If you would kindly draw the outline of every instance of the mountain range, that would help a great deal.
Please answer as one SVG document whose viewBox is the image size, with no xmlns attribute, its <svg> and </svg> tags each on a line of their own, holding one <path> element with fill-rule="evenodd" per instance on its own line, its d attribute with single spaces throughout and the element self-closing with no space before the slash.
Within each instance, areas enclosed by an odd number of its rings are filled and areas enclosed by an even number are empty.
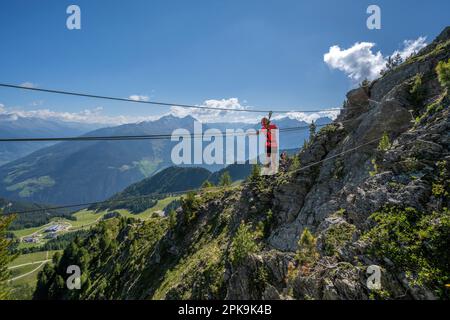
<svg viewBox="0 0 450 320">
<path fill-rule="evenodd" d="M 140 140 L 138 141 L 73 141 L 60 143 L 40 149 L 26 156 L 6 164 L 0 167 L 0 195 L 8 199 L 55 204 L 66 204 L 99 201 L 104 200 L 134 183 L 151 176 L 160 170 L 173 165 L 171 158 L 171 150 L 176 143 L 169 140 Z M 189 116 L 182 118 L 171 116 L 164 116 L 158 120 L 98 129 L 85 134 L 84 136 L 148 135 L 166 133 L 171 133 L 176 129 L 183 128 L 192 133 L 195 119 Z M 304 130 L 282 133 L 280 139 L 281 148 L 289 149 L 302 147 L 304 141 L 310 134 L 307 128 Z M 256 124 L 241 123 L 203 124 L 204 130 L 209 128 L 230 129 L 241 128 L 245 130 L 252 127 L 257 128 Z M 299 127 L 308 126 L 305 122 L 286 118 L 277 120 L 278 128 Z M 225 165 L 199 165 L 211 171 L 223 169 Z M 320 118 L 317 123 L 331 122 L 330 118 Z"/>
<path fill-rule="evenodd" d="M 98 128 L 102 125 L 96 124 L 87 124 L 76 122 L 69 122 L 44 119 L 36 117 L 22 117 L 15 115 L 0 113 L 0 138 L 27 138 L 50 137 L 48 138 L 78 136 Z M 54 142 L 0 142 L 0 166 L 23 157 L 39 149 L 55 144 Z"/>
</svg>

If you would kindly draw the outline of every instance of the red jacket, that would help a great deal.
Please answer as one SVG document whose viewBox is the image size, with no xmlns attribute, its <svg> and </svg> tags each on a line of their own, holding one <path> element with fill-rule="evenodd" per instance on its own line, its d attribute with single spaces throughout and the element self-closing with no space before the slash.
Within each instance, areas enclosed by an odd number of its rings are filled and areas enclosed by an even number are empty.
<svg viewBox="0 0 450 320">
<path fill-rule="evenodd" d="M 276 133 L 277 132 L 273 131 L 278 129 L 276 125 L 274 124 L 270 124 L 267 126 L 263 126 L 261 131 L 265 133 L 266 135 L 266 147 L 277 147 L 277 138 Z"/>
</svg>

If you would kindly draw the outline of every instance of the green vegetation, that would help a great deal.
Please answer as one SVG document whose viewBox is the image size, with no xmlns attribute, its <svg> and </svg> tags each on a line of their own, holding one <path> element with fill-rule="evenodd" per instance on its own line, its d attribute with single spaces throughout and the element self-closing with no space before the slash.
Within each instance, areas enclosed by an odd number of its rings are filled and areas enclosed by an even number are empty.
<svg viewBox="0 0 450 320">
<path fill-rule="evenodd" d="M 373 167 L 373 170 L 371 171 L 369 171 L 369 175 L 372 177 L 378 174 L 379 173 L 379 169 L 375 159 L 373 159 L 372 158 L 371 163 Z"/>
<path fill-rule="evenodd" d="M 316 244 L 317 240 L 309 230 L 305 228 L 302 233 L 298 242 L 298 248 L 296 254 L 296 260 L 299 265 L 304 268 L 308 268 L 315 264 L 319 257 L 319 253 L 318 253 Z"/>
<path fill-rule="evenodd" d="M 313 141 L 313 140 L 316 135 L 316 128 L 317 128 L 315 123 L 313 120 L 309 126 L 309 142 Z"/>
<path fill-rule="evenodd" d="M 45 205 L 25 202 L 15 201 L 10 201 L 6 199 L 0 198 L 0 208 L 6 208 L 3 214 L 9 214 L 19 212 L 23 212 L 16 215 L 15 219 L 14 219 L 9 228 L 9 230 L 15 230 L 34 227 L 43 225 L 48 223 L 52 219 L 56 217 L 63 217 L 67 219 L 73 219 L 71 215 L 71 211 L 69 209 L 65 209 L 49 210 L 48 207 L 51 207 Z"/>
<path fill-rule="evenodd" d="M 351 241 L 354 234 L 357 228 L 353 225 L 348 223 L 341 223 L 332 226 L 328 228 L 324 236 L 324 253 L 329 256 L 337 255 L 340 249 L 346 245 L 347 243 Z"/>
<path fill-rule="evenodd" d="M 344 175 L 344 163 L 342 159 L 343 158 L 338 158 L 335 163 L 335 168 L 333 173 L 333 177 L 336 179 L 341 179 Z"/>
<path fill-rule="evenodd" d="M 152 299 L 218 299 L 223 297 L 223 287 L 224 283 L 223 276 L 225 272 L 225 264 L 223 255 L 223 251 L 220 247 L 219 242 L 220 239 L 216 239 L 207 243 L 203 243 L 195 252 L 180 260 L 178 264 L 172 269 L 167 271 L 161 284 L 152 297 Z"/>
<path fill-rule="evenodd" d="M 141 159 L 143 160 L 133 162 L 133 165 L 137 167 L 144 177 L 148 177 L 155 172 L 158 167 L 158 165 L 162 162 L 161 160 L 157 160 L 151 161 L 145 159 Z"/>
<path fill-rule="evenodd" d="M 15 191 L 19 190 L 19 196 L 24 198 L 29 197 L 34 194 L 34 193 L 53 186 L 55 185 L 55 181 L 49 176 L 43 176 L 36 178 L 28 179 L 19 183 L 9 186 L 6 189 L 9 191 Z"/>
<path fill-rule="evenodd" d="M 190 222 L 194 220 L 197 216 L 197 212 L 200 206 L 200 201 L 197 197 L 196 199 L 196 194 L 193 192 L 189 192 L 186 196 L 181 199 L 181 205 L 183 209 L 184 216 L 187 222 Z"/>
<path fill-rule="evenodd" d="M 386 63 L 385 68 L 381 70 L 380 75 L 383 76 L 389 72 L 395 69 L 403 63 L 403 59 L 399 53 L 398 53 L 394 56 L 389 56 Z"/>
<path fill-rule="evenodd" d="M 261 169 L 259 165 L 257 164 L 256 164 L 252 166 L 252 170 L 250 175 L 249 176 L 249 181 L 254 182 L 256 182 L 260 180 L 261 176 Z"/>
<path fill-rule="evenodd" d="M 10 269 L 10 279 L 14 278 L 15 279 L 7 284 L 10 289 L 10 294 L 9 298 L 15 300 L 30 300 L 36 287 L 38 273 L 46 263 L 52 263 L 45 261 L 52 259 L 52 257 L 60 251 L 43 251 L 21 255 L 8 266 Z"/>
<path fill-rule="evenodd" d="M 242 263 L 249 255 L 258 251 L 259 247 L 255 240 L 257 237 L 256 233 L 251 231 L 250 225 L 241 222 L 241 223 L 235 235 L 231 244 L 230 253 L 230 261 L 236 266 Z"/>
<path fill-rule="evenodd" d="M 269 209 L 266 214 L 264 221 L 263 220 L 264 226 L 263 230 L 264 232 L 264 237 L 268 237 L 270 234 L 271 228 L 274 221 L 274 218 L 273 213 L 271 209 Z"/>
<path fill-rule="evenodd" d="M 387 133 L 388 132 L 384 132 L 378 146 L 377 150 L 380 151 L 386 152 L 387 151 L 391 148 L 391 145 L 389 137 Z"/>
<path fill-rule="evenodd" d="M 292 163 L 290 167 L 290 170 L 294 171 L 299 169 L 301 166 L 300 160 L 298 156 L 299 155 L 294 155 L 292 159 Z"/>
<path fill-rule="evenodd" d="M 445 208 L 440 211 L 435 211 L 430 214 L 411 208 L 386 207 L 370 216 L 376 225 L 362 237 L 370 243 L 370 253 L 381 260 L 387 258 L 392 261 L 399 272 L 406 272 L 410 281 L 413 285 L 422 286 L 433 289 L 438 296 L 444 296 L 445 286 L 450 280 L 450 253 L 448 249 L 450 245 L 450 211 Z"/>
<path fill-rule="evenodd" d="M 47 241 L 42 244 L 38 244 L 34 246 L 24 247 L 20 247 L 16 251 L 22 254 L 18 257 L 21 258 L 23 254 L 34 253 L 40 253 L 48 251 L 50 252 L 56 250 L 62 250 L 66 248 L 68 244 L 69 244 L 77 238 L 79 239 L 83 239 L 87 237 L 90 231 L 86 230 L 80 230 L 78 231 L 70 232 L 59 235 L 57 238 L 53 239 Z"/>
<path fill-rule="evenodd" d="M 169 222 L 169 228 L 172 229 L 176 226 L 177 222 L 177 220 L 176 211 L 172 209 L 169 214 L 168 216 Z"/>
<path fill-rule="evenodd" d="M 219 186 L 230 186 L 232 184 L 232 180 L 230 175 L 228 171 L 225 171 L 220 178 L 219 182 Z"/>
<path fill-rule="evenodd" d="M 419 73 L 414 77 L 409 91 L 410 95 L 410 100 L 413 105 L 417 107 L 421 107 L 426 94 L 425 89 L 423 86 L 422 81 L 422 74 Z"/>
<path fill-rule="evenodd" d="M 420 116 L 416 117 L 415 122 L 416 125 L 420 124 L 424 119 L 428 119 L 431 115 L 432 116 L 438 112 L 442 111 L 445 108 L 444 103 L 445 99 L 448 94 L 446 90 L 440 97 L 426 107 L 426 111 Z"/>
<path fill-rule="evenodd" d="M 442 160 L 437 162 L 436 165 L 438 169 L 438 176 L 434 182 L 433 180 L 432 187 L 432 193 L 434 197 L 439 198 L 448 198 L 450 193 L 449 188 L 450 190 L 450 182 L 448 178 L 447 162 L 446 160 Z"/>
<path fill-rule="evenodd" d="M 368 172 L 371 177 L 377 175 L 379 172 L 379 167 L 378 162 L 382 160 L 382 157 L 385 152 L 389 150 L 392 146 L 388 135 L 387 132 L 384 132 L 380 140 L 378 145 L 377 150 L 378 151 L 375 157 L 371 161 L 372 167 L 373 165 L 373 170 Z"/>
<path fill-rule="evenodd" d="M 7 228 L 8 228 L 15 216 L 0 216 L 0 300 L 7 299 L 9 295 L 9 290 L 5 283 L 9 277 L 9 273 L 8 268 L 9 263 L 14 260 L 15 256 L 10 253 L 10 249 L 12 241 L 6 237 Z"/>
<path fill-rule="evenodd" d="M 443 53 L 449 50 L 450 44 L 450 40 L 447 40 L 447 41 L 437 44 L 435 48 L 431 51 L 425 54 L 413 56 L 406 60 L 406 63 L 409 64 L 417 62 L 421 62 L 431 57 L 433 57 Z"/>
<path fill-rule="evenodd" d="M 203 189 L 205 189 L 210 188 L 214 186 L 215 185 L 208 180 L 207 180 L 205 181 L 204 181 L 201 187 Z"/>
<path fill-rule="evenodd" d="M 167 229 L 166 219 L 162 218 L 149 220 L 143 224 L 140 235 L 135 234 L 134 224 L 137 220 L 122 217 L 101 221 L 92 231 L 88 237 L 82 240 L 77 238 L 67 246 L 62 255 L 56 255 L 53 259 L 54 265 L 47 264 L 39 274 L 36 290 L 34 294 L 34 299 L 83 299 L 89 297 L 93 299 L 105 299 L 112 296 L 113 292 L 122 285 L 121 281 L 126 281 L 121 276 L 124 265 L 117 259 L 112 264 L 110 258 L 126 252 L 132 260 L 140 252 L 151 249 Z M 82 271 L 80 290 L 70 290 L 66 288 L 65 281 L 68 276 L 66 272 L 69 265 L 78 265 Z M 139 267 L 138 261 L 130 261 L 127 267 L 127 272 L 136 272 Z M 91 283 L 91 279 L 95 279 L 94 274 L 104 273 L 104 277 L 100 277 L 96 283 Z"/>
<path fill-rule="evenodd" d="M 436 73 L 437 71 L 439 81 L 442 87 L 450 91 L 450 58 L 447 62 L 441 61 L 438 64 L 436 68 Z"/>
</svg>

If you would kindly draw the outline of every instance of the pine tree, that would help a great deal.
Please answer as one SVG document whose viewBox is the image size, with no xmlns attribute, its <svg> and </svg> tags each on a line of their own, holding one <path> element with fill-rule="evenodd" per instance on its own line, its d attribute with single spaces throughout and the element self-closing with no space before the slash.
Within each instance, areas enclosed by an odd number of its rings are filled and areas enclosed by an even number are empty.
<svg viewBox="0 0 450 320">
<path fill-rule="evenodd" d="M 177 222 L 176 212 L 173 208 L 168 215 L 169 223 L 169 228 L 171 228 L 175 227 L 175 226 Z"/>
<path fill-rule="evenodd" d="M 0 300 L 7 299 L 9 295 L 9 291 L 6 285 L 6 281 L 9 279 L 8 264 L 16 257 L 10 253 L 12 241 L 6 237 L 7 229 L 15 217 L 11 215 L 5 217 L 0 209 Z"/>
<path fill-rule="evenodd" d="M 309 142 L 311 142 L 315 136 L 316 134 L 316 125 L 314 121 L 313 120 L 309 126 L 309 134 L 310 132 L 309 138 Z"/>
<path fill-rule="evenodd" d="M 213 187 L 214 186 L 209 180 L 205 180 L 207 181 L 204 181 L 201 187 L 202 188 L 204 189 Z"/>
<path fill-rule="evenodd" d="M 414 78 L 411 86 L 409 92 L 411 96 L 410 95 L 410 100 L 413 105 L 414 103 L 414 106 L 419 107 L 423 104 L 423 101 L 425 96 L 425 92 L 424 88 L 422 84 L 422 74 L 418 73 Z"/>
<path fill-rule="evenodd" d="M 316 245 L 317 240 L 307 228 L 305 228 L 298 242 L 298 248 L 296 256 L 297 262 L 298 260 L 299 265 L 304 266 L 309 266 L 318 260 L 319 254 L 317 250 Z"/>
<path fill-rule="evenodd" d="M 450 91 L 450 58 L 447 62 L 441 61 L 438 64 L 436 68 L 436 73 L 437 71 L 439 81 L 442 87 L 445 88 Z"/>
<path fill-rule="evenodd" d="M 230 250 L 230 260 L 235 266 L 238 265 L 244 261 L 246 257 L 252 253 L 255 253 L 259 248 L 258 244 L 255 241 L 256 236 L 250 229 L 250 225 L 246 225 L 242 220 L 241 225 L 240 225 L 232 242 Z"/>
<path fill-rule="evenodd" d="M 299 169 L 301 166 L 300 160 L 298 155 L 294 155 L 292 159 L 292 165 L 291 163 L 290 169 L 294 171 L 295 170 Z"/>
<path fill-rule="evenodd" d="M 219 185 L 220 186 L 230 186 L 232 184 L 232 180 L 230 175 L 228 171 L 225 171 L 220 178 Z"/>
<path fill-rule="evenodd" d="M 257 164 L 256 164 L 252 166 L 252 170 L 250 176 L 250 181 L 255 182 L 259 180 L 260 178 L 261 173 L 261 169 L 259 165 Z"/>
<path fill-rule="evenodd" d="M 394 57 L 393 59 L 393 63 L 394 67 L 396 67 L 403 63 L 403 59 L 400 54 L 401 53 L 397 53 Z"/>
</svg>

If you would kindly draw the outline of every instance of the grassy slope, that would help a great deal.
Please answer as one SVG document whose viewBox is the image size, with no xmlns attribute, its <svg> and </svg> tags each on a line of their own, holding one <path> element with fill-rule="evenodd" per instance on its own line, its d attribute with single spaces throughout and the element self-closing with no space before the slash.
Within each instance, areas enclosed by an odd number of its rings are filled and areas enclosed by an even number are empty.
<svg viewBox="0 0 450 320">
<path fill-rule="evenodd" d="M 48 251 L 43 252 L 37 252 L 28 254 L 24 254 L 17 257 L 14 261 L 10 263 L 9 267 L 20 266 L 10 270 L 10 278 L 14 278 L 28 273 L 32 271 L 35 271 L 25 276 L 10 282 L 11 294 L 11 299 L 31 299 L 37 280 L 37 275 L 44 265 L 36 262 L 51 259 L 57 251 Z"/>
</svg>

